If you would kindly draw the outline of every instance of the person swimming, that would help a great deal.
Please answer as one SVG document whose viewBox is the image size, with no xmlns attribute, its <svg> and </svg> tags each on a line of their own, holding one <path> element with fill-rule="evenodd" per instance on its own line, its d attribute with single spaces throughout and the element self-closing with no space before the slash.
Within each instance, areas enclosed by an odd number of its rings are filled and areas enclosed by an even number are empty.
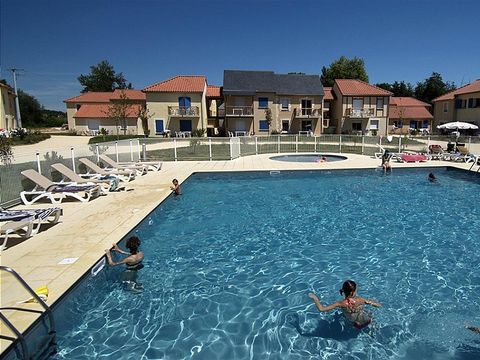
<svg viewBox="0 0 480 360">
<path fill-rule="evenodd" d="M 363 309 L 364 304 L 379 307 L 382 305 L 374 301 L 356 296 L 357 284 L 352 280 L 346 280 L 343 284 L 340 294 L 345 296 L 344 300 L 339 301 L 327 306 L 322 305 L 318 296 L 313 293 L 309 293 L 309 297 L 314 301 L 317 308 L 320 312 L 330 311 L 337 308 L 341 309 L 348 320 L 352 322 L 353 326 L 359 330 L 369 325 L 372 321 L 372 316 Z"/>
<path fill-rule="evenodd" d="M 123 259 L 118 262 L 113 262 L 111 252 L 109 249 L 105 250 L 109 266 L 115 266 L 125 264 L 127 269 L 122 273 L 121 278 L 122 283 L 126 285 L 129 290 L 137 291 L 143 289 L 143 285 L 137 281 L 138 279 L 138 270 L 142 269 L 144 266 L 142 262 L 144 258 L 144 253 L 138 249 L 141 243 L 139 238 L 136 236 L 132 236 L 126 241 L 126 246 L 131 252 L 127 252 L 120 249 L 117 244 L 112 244 L 113 246 L 112 250 L 122 254 L 129 255 L 129 256 Z"/>
<path fill-rule="evenodd" d="M 429 173 L 428 177 L 428 181 L 431 182 L 436 182 L 437 180 L 437 179 L 433 173 Z"/>
</svg>

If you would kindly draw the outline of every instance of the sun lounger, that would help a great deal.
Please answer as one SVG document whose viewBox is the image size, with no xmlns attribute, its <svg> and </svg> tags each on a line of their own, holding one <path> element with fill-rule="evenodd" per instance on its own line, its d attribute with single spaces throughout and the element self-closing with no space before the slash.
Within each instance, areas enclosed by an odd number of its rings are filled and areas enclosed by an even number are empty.
<svg viewBox="0 0 480 360">
<path fill-rule="evenodd" d="M 83 202 L 87 202 L 91 199 L 98 197 L 101 193 L 101 188 L 97 185 L 78 185 L 75 183 L 69 183 L 59 184 L 54 183 L 39 173 L 32 169 L 29 169 L 21 172 L 21 174 L 33 182 L 35 186 L 31 191 L 21 191 L 20 196 L 24 204 L 29 205 L 34 203 L 42 199 L 46 199 L 54 203 L 59 203 L 66 198 L 71 198 Z"/>
<path fill-rule="evenodd" d="M 125 170 L 136 171 L 137 175 L 145 175 L 148 171 L 148 167 L 145 165 L 139 163 L 137 164 L 122 165 L 114 161 L 114 160 L 103 154 L 98 157 L 100 157 L 100 161 L 105 165 L 105 170 L 112 170 L 119 171 Z"/>
<path fill-rule="evenodd" d="M 428 156 L 421 154 L 412 154 L 404 153 L 397 157 L 397 161 L 402 162 L 418 162 L 425 161 L 429 160 Z"/>
<path fill-rule="evenodd" d="M 103 169 L 88 159 L 86 158 L 80 158 L 79 161 L 83 164 L 91 171 L 95 174 L 106 176 L 110 175 L 114 175 L 118 176 L 121 181 L 127 182 L 131 180 L 135 179 L 136 172 L 132 170 L 111 170 Z M 93 173 L 88 172 L 89 175 Z"/>
<path fill-rule="evenodd" d="M 50 208 L 32 209 L 10 210 L 0 208 L 0 222 L 2 225 L 0 229 L 0 235 L 3 235 L 15 233 L 19 235 L 24 239 L 36 234 L 39 230 L 41 225 L 47 222 L 52 224 L 56 224 L 63 212 L 61 208 Z"/>
<path fill-rule="evenodd" d="M 67 167 L 61 163 L 51 164 L 51 166 L 53 169 L 61 174 L 64 182 L 73 182 L 77 184 L 88 184 L 101 185 L 102 190 L 111 191 L 114 187 L 117 191 L 119 189 L 118 184 L 119 180 L 117 176 L 113 175 L 104 176 L 96 174 L 94 175 L 90 175 L 86 174 L 82 175 L 77 174 L 72 170 Z M 87 178 L 81 177 L 86 176 Z"/>
<path fill-rule="evenodd" d="M 432 160 L 443 160 L 444 158 L 445 152 L 441 145 L 435 144 L 433 144 L 429 146 L 429 153 L 431 157 Z"/>
<path fill-rule="evenodd" d="M 155 171 L 160 171 L 162 167 L 162 162 L 160 161 L 139 161 L 135 162 L 114 162 L 120 166 L 125 166 L 136 165 L 134 166 L 141 165 L 146 166 L 148 170 Z M 111 160 L 110 156 L 108 158 Z"/>
</svg>

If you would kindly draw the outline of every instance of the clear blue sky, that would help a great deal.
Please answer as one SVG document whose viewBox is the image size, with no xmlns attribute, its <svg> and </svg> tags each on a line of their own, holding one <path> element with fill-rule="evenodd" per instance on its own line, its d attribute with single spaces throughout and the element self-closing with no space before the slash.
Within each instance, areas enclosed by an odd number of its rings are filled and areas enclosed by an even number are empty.
<svg viewBox="0 0 480 360">
<path fill-rule="evenodd" d="M 138 89 L 179 74 L 205 74 L 210 84 L 222 85 L 223 69 L 270 70 L 281 73 L 300 72 L 319 75 L 322 66 L 327 66 L 341 55 L 364 58 L 371 83 L 403 80 L 414 83 L 425 79 L 434 71 L 441 73 L 444 79 L 459 85 L 480 78 L 480 1 L 476 0 L 382 0 L 305 1 L 301 0 L 191 0 L 187 1 L 135 0 L 0 0 L 0 55 L 1 77 L 13 84 L 11 73 L 7 69 L 14 67 L 24 69 L 18 80 L 18 86 L 38 99 L 46 108 L 64 110 L 63 100 L 78 94 L 81 88 L 77 80 L 78 74 L 89 74 L 89 67 L 106 59 Z"/>
</svg>

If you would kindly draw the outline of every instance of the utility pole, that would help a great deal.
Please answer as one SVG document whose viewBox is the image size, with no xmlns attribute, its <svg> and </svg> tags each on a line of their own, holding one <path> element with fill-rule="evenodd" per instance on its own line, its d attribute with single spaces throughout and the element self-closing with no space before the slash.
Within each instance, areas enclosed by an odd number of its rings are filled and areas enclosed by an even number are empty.
<svg viewBox="0 0 480 360">
<path fill-rule="evenodd" d="M 14 89 L 16 97 L 15 98 L 16 111 L 17 117 L 17 126 L 18 128 L 22 128 L 21 116 L 20 111 L 18 93 L 16 79 L 16 72 L 24 69 L 20 69 L 12 68 L 8 70 L 12 71 L 13 76 L 14 88 Z"/>
</svg>

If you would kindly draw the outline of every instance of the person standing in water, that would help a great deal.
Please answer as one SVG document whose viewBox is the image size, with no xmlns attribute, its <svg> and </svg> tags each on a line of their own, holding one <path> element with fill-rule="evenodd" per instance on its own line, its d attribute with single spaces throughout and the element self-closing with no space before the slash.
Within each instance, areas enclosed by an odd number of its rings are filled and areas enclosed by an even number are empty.
<svg viewBox="0 0 480 360">
<path fill-rule="evenodd" d="M 126 245 L 130 252 L 125 251 L 120 249 L 117 244 L 113 244 L 112 250 L 105 250 L 108 263 L 111 266 L 115 266 L 125 264 L 126 268 L 124 272 L 121 277 L 122 282 L 127 286 L 129 290 L 139 290 L 143 289 L 142 284 L 137 282 L 138 276 L 138 270 L 142 269 L 144 266 L 142 262 L 144 258 L 144 253 L 138 249 L 141 243 L 139 238 L 136 236 L 132 236 L 127 240 Z M 129 256 L 117 262 L 113 261 L 111 251 L 113 251 Z"/>
<path fill-rule="evenodd" d="M 177 179 L 173 179 L 172 182 L 172 186 L 170 186 L 170 188 L 174 193 L 176 195 L 181 195 L 181 188 Z"/>
<path fill-rule="evenodd" d="M 359 330 L 369 325 L 372 321 L 372 316 L 362 308 L 365 304 L 380 308 L 381 304 L 371 300 L 356 296 L 356 291 L 357 287 L 355 282 L 352 280 L 346 280 L 343 284 L 340 294 L 345 296 L 345 298 L 330 305 L 324 306 L 320 303 L 320 300 L 317 295 L 310 293 L 309 297 L 314 301 L 317 308 L 320 312 L 330 311 L 337 308 L 341 309 L 348 320 L 352 322 L 353 326 Z"/>
</svg>

